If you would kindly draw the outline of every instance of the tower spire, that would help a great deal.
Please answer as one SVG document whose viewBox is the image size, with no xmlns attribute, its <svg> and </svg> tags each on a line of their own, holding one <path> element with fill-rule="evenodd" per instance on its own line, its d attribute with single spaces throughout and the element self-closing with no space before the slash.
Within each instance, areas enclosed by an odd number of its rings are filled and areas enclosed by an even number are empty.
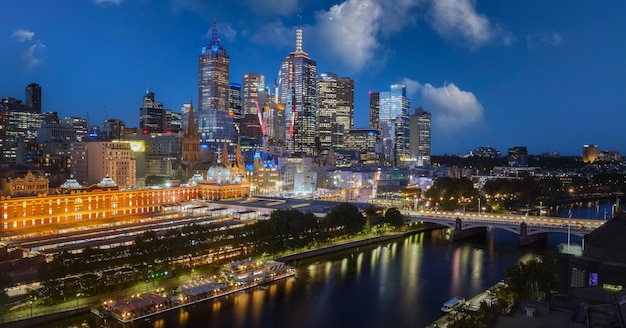
<svg viewBox="0 0 626 328">
<path fill-rule="evenodd" d="M 221 41 L 218 36 L 217 26 L 216 24 L 216 20 L 214 20 L 214 22 L 211 34 L 211 45 L 220 45 Z"/>
<path fill-rule="evenodd" d="M 298 29 L 296 31 L 296 52 L 303 52 L 302 47 L 302 30 L 299 26 Z"/>
</svg>

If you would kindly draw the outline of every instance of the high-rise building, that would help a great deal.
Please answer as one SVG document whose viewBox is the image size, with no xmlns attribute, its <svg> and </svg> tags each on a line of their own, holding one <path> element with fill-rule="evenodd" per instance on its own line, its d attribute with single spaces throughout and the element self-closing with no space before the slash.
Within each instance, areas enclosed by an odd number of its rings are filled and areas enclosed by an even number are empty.
<svg viewBox="0 0 626 328">
<path fill-rule="evenodd" d="M 167 127 L 167 121 L 166 112 L 163 107 L 163 102 L 155 102 L 155 93 L 147 91 L 143 98 L 142 106 L 140 109 L 140 114 L 139 127 L 143 134 L 156 133 L 161 133 L 165 131 Z"/>
<path fill-rule="evenodd" d="M 125 122 L 119 119 L 110 118 L 103 121 L 103 130 L 106 140 L 109 141 L 119 139 L 124 135 L 124 131 L 126 127 Z"/>
<path fill-rule="evenodd" d="M 234 130 L 233 121 L 233 116 L 229 115 L 229 79 L 230 59 L 218 36 L 217 32 L 216 23 L 214 23 L 211 40 L 209 44 L 203 48 L 199 56 L 198 87 L 199 106 L 197 115 L 198 129 L 202 142 L 211 148 L 216 148 L 221 146 L 224 142 L 232 143 Z"/>
<path fill-rule="evenodd" d="M 337 79 L 337 124 L 340 126 L 342 135 L 344 135 L 354 128 L 354 80 L 347 77 L 341 77 Z"/>
<path fill-rule="evenodd" d="M 595 145 L 592 144 L 588 145 L 584 145 L 583 148 L 582 154 L 583 162 L 586 163 L 592 163 L 598 160 L 598 147 Z"/>
<path fill-rule="evenodd" d="M 279 80 L 278 84 L 279 90 L 279 103 L 285 104 L 286 137 L 287 151 L 292 155 L 298 156 L 307 155 L 314 155 L 315 150 L 316 94 L 315 80 L 317 67 L 315 61 L 311 59 L 307 53 L 303 51 L 302 44 L 302 29 L 296 29 L 296 49 L 281 61 Z"/>
<path fill-rule="evenodd" d="M 323 155 L 327 155 L 337 144 L 336 136 L 337 126 L 337 76 L 333 73 L 322 73 L 318 75 L 316 83 L 317 92 L 316 117 L 316 154 Z"/>
<path fill-rule="evenodd" d="M 121 141 L 119 142 L 81 142 L 72 144 L 72 161 L 73 165 L 71 171 L 76 180 L 89 184 L 97 183 L 104 178 L 110 178 L 121 188 L 129 188 L 136 185 L 136 163 L 131 146 L 131 142 Z"/>
<path fill-rule="evenodd" d="M 237 139 L 240 134 L 240 121 L 242 117 L 242 97 L 241 99 L 242 86 L 237 83 L 229 83 L 229 102 L 228 100 L 229 107 L 229 114 L 233 119 L 234 139 Z"/>
<path fill-rule="evenodd" d="M 242 102 L 243 114 L 257 114 L 257 109 L 255 100 L 257 100 L 258 96 L 258 91 L 265 89 L 265 76 L 251 72 L 243 76 L 242 91 Z"/>
<path fill-rule="evenodd" d="M 508 149 L 508 165 L 514 167 L 528 167 L 528 152 L 526 146 L 516 146 Z"/>
<path fill-rule="evenodd" d="M 370 125 L 369 127 L 373 129 L 380 129 L 379 118 L 380 111 L 379 92 L 373 92 L 369 92 Z"/>
<path fill-rule="evenodd" d="M 423 166 L 430 165 L 431 147 L 431 113 L 424 111 L 421 107 L 415 108 L 415 114 L 410 117 L 410 153 L 411 161 L 415 162 L 419 166 Z"/>
<path fill-rule="evenodd" d="M 391 85 L 391 91 L 379 92 L 379 122 L 383 144 L 383 156 L 385 165 L 397 166 L 400 162 L 409 159 L 409 122 L 410 102 L 406 95 L 406 86 L 401 84 Z"/>
<path fill-rule="evenodd" d="M 26 100 L 26 106 L 33 111 L 37 113 L 41 113 L 42 107 L 42 96 L 40 84 L 32 83 L 26 87 L 25 91 L 26 97 L 25 102 Z"/>
</svg>

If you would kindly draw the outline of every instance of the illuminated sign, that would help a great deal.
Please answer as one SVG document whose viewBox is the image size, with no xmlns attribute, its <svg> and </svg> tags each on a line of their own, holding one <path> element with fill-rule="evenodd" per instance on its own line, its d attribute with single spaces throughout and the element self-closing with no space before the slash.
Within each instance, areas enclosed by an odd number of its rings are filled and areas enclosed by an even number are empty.
<svg viewBox="0 0 626 328">
<path fill-rule="evenodd" d="M 130 141 L 130 147 L 133 152 L 145 152 L 145 145 L 144 141 Z"/>
</svg>

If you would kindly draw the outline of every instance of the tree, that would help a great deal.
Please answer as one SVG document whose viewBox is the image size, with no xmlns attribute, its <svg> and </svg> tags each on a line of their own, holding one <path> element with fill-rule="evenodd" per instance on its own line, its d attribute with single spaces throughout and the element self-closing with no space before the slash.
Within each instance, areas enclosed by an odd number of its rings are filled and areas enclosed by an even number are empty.
<svg viewBox="0 0 626 328">
<path fill-rule="evenodd" d="M 375 206 L 371 204 L 363 211 L 365 215 L 367 222 L 366 222 L 369 227 L 371 227 L 381 223 L 383 216 L 383 209 L 380 207 Z"/>
<path fill-rule="evenodd" d="M 327 230 L 338 230 L 348 234 L 356 233 L 362 231 L 365 225 L 366 220 L 356 206 L 348 203 L 343 203 L 334 207 L 322 220 L 322 226 Z"/>
<path fill-rule="evenodd" d="M 384 216 L 384 222 L 396 228 L 398 228 L 404 226 L 405 222 L 405 218 L 403 214 L 396 208 L 389 208 L 386 212 Z"/>
</svg>

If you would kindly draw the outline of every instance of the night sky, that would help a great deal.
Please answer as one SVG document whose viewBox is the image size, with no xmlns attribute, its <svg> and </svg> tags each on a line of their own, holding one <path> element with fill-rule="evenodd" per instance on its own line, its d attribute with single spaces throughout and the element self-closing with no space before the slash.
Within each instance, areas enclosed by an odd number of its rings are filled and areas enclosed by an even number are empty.
<svg viewBox="0 0 626 328">
<path fill-rule="evenodd" d="M 295 28 L 303 28 L 303 48 L 317 63 L 318 72 L 332 72 L 355 79 L 355 127 L 367 127 L 369 120 L 369 91 L 388 91 L 391 84 L 405 83 L 412 110 L 420 105 L 433 116 L 432 154 L 466 153 L 477 146 L 492 146 L 506 154 L 508 147 L 527 146 L 530 154 L 557 151 L 564 155 L 580 155 L 584 144 L 597 144 L 600 150 L 616 150 L 626 154 L 626 134 L 622 129 L 626 116 L 626 2 L 621 0 L 595 2 L 563 0 L 493 1 L 452 0 L 348 0 L 344 2 L 317 0 L 232 0 L 228 1 L 174 0 L 1 0 L 0 49 L 0 98 L 13 97 L 23 100 L 26 84 L 33 82 L 42 85 L 43 111 L 57 111 L 60 117 L 73 116 L 88 117 L 91 125 L 101 125 L 104 118 L 120 118 L 132 127 L 138 125 L 140 104 L 147 88 L 167 107 L 176 111 L 191 100 L 197 105 L 197 80 L 198 54 L 209 41 L 211 27 L 216 20 L 220 37 L 231 59 L 231 82 L 241 83 L 242 75 L 251 72 L 265 75 L 266 84 L 272 84 L 278 73 L 281 59 L 295 49 Z"/>
</svg>

